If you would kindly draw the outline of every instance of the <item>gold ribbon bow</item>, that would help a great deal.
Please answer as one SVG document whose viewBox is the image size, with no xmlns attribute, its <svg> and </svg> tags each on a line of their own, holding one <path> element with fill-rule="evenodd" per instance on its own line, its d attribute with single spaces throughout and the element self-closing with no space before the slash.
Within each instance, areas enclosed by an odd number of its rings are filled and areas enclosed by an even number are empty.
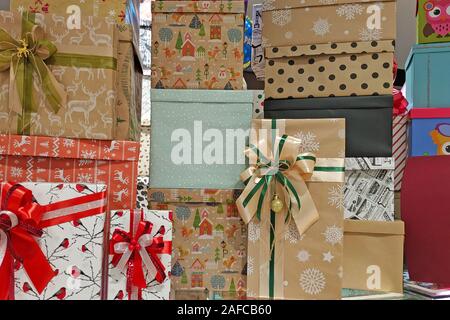
<svg viewBox="0 0 450 320">
<path fill-rule="evenodd" d="M 18 40 L 14 39 L 5 29 L 0 28 L 0 71 L 10 70 L 9 102 L 10 110 L 20 114 L 24 111 L 31 112 L 37 112 L 37 105 L 33 96 L 34 92 L 33 85 L 33 75 L 36 75 L 40 85 L 41 92 L 45 97 L 48 104 L 56 114 L 59 111 L 60 107 L 66 104 L 67 96 L 64 86 L 57 81 L 45 62 L 57 52 L 56 46 L 50 41 L 44 38 L 44 32 L 42 28 L 23 17 L 22 29 L 23 38 Z"/>
</svg>

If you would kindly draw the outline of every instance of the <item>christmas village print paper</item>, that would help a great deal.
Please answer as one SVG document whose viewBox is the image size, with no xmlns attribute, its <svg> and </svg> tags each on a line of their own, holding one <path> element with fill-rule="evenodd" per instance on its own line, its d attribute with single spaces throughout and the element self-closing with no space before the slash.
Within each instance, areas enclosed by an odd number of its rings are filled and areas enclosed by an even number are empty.
<svg viewBox="0 0 450 320">
<path fill-rule="evenodd" d="M 169 300 L 171 282 L 170 278 L 171 262 L 171 254 L 162 254 L 158 256 L 165 267 L 166 277 L 162 283 L 148 277 L 148 272 L 146 269 L 144 272 L 147 282 L 147 288 L 142 290 L 142 300 Z M 153 226 L 151 234 L 153 236 L 159 235 L 159 230 L 163 227 L 165 232 L 163 237 L 164 241 L 172 241 L 172 234 L 173 230 L 172 223 L 172 212 L 168 211 L 151 211 L 143 208 L 143 220 L 151 222 Z M 127 280 L 125 272 L 118 269 L 109 264 L 108 289 L 108 300 L 128 300 L 129 298 L 127 291 Z M 117 229 L 123 230 L 129 233 L 131 215 L 130 211 L 114 211 L 111 213 L 110 236 Z M 142 210 L 135 210 L 139 212 Z"/>
<path fill-rule="evenodd" d="M 270 257 L 270 251 L 271 217 L 263 215 L 259 221 L 256 216 L 248 225 L 247 297 L 251 298 L 298 299 L 340 299 L 341 293 L 343 270 L 342 266 L 343 246 L 343 202 L 344 174 L 342 171 L 342 182 L 323 182 L 315 180 L 306 182 L 308 188 L 319 214 L 319 220 L 312 225 L 303 236 L 299 234 L 298 229 L 294 222 L 286 223 L 284 215 L 274 215 L 275 224 L 274 237 L 274 267 L 279 271 L 274 273 L 274 288 L 272 297 L 269 289 Z M 316 120 L 276 120 L 277 136 L 286 134 L 301 140 L 299 153 L 311 152 L 319 159 L 341 159 L 344 166 L 345 148 L 345 119 L 318 119 Z M 257 141 L 261 136 L 257 132 L 271 132 L 273 120 L 253 120 L 252 128 L 256 130 L 256 135 L 252 135 L 251 141 Z"/>
<path fill-rule="evenodd" d="M 235 203 L 240 191 L 228 190 L 222 190 L 150 189 L 149 193 L 151 209 L 172 210 L 174 214 L 174 224 L 173 247 L 171 278 L 172 282 L 172 290 L 176 296 L 178 290 L 187 290 L 208 289 L 210 296 L 218 299 L 222 296 L 228 299 L 245 296 L 246 284 L 246 266 L 247 228 L 240 218 Z"/>
<path fill-rule="evenodd" d="M 16 261 L 15 268 L 15 300 L 97 300 L 101 299 L 102 260 L 104 237 L 105 211 L 104 213 L 74 221 L 42 229 L 45 233 L 38 241 L 56 275 L 40 295 L 34 288 L 20 263 Z M 42 205 L 50 204 L 105 191 L 107 186 L 98 184 L 90 184 L 26 182 L 20 184 L 32 192 L 38 203 Z M 102 204 L 91 202 L 86 205 L 106 206 L 106 197 Z"/>
<path fill-rule="evenodd" d="M 243 39 L 244 1 L 219 0 L 221 1 L 154 1 L 152 7 L 153 13 L 152 30 L 153 34 L 152 45 L 152 87 L 159 89 L 203 89 L 238 90 L 243 88 Z"/>
</svg>

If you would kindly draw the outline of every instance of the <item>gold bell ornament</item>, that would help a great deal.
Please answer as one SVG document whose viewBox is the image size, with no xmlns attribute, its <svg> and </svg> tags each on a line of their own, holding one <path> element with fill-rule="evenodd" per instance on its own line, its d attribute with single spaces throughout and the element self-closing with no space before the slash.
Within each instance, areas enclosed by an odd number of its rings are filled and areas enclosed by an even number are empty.
<svg viewBox="0 0 450 320">
<path fill-rule="evenodd" d="M 271 208 L 273 212 L 278 213 L 282 211 L 284 206 L 283 202 L 280 200 L 277 194 L 275 194 L 271 203 Z"/>
</svg>

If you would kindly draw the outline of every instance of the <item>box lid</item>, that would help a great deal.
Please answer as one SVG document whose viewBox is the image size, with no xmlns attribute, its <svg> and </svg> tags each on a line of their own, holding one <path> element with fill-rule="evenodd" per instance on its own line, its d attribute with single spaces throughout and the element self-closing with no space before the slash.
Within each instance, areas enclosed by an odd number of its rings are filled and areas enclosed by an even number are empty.
<svg viewBox="0 0 450 320">
<path fill-rule="evenodd" d="M 211 189 L 159 189 L 151 188 L 148 193 L 150 202 L 165 203 L 163 204 L 172 203 L 187 203 L 194 204 L 209 203 L 207 204 L 229 203 L 234 202 L 240 195 L 243 190 L 235 190 L 229 189 L 225 190 Z"/>
<path fill-rule="evenodd" d="M 419 44 L 413 45 L 409 55 L 405 64 L 407 70 L 409 69 L 413 60 L 415 55 L 418 54 L 438 53 L 443 52 L 450 52 L 450 42 L 446 42 L 448 43 L 437 43 L 423 44 Z"/>
<path fill-rule="evenodd" d="M 151 98 L 153 102 L 174 102 L 187 103 L 185 102 L 194 103 L 218 103 L 225 104 L 248 103 L 253 104 L 253 91 L 249 90 L 190 90 L 178 89 L 174 90 L 168 89 L 161 90 L 157 89 L 152 89 Z"/>
<path fill-rule="evenodd" d="M 395 170 L 395 163 L 394 158 L 345 158 L 345 167 L 346 171 L 371 170 Z"/>
<path fill-rule="evenodd" d="M 263 7 L 263 11 L 269 11 L 282 9 L 299 8 L 307 7 L 326 6 L 332 6 L 344 4 L 371 3 L 370 2 L 378 3 L 381 2 L 393 2 L 396 0 L 336 0 L 332 1 L 316 0 L 308 0 L 304 1 L 294 0 L 265 0 Z"/>
<path fill-rule="evenodd" d="M 404 222 L 399 220 L 393 222 L 375 221 L 353 220 L 344 220 L 344 233 L 361 233 L 374 234 L 397 235 L 404 235 L 405 231 Z"/>
<path fill-rule="evenodd" d="M 269 47 L 265 48 L 266 58 L 271 59 L 271 58 L 294 57 L 306 56 L 329 55 L 350 54 L 367 53 L 394 52 L 395 48 L 395 40 L 383 40 L 381 41 L 348 42 L 318 44 L 275 47 Z"/>
<path fill-rule="evenodd" d="M 245 13 L 245 5 L 244 1 L 240 0 L 224 1 L 194 1 L 196 0 L 188 1 L 152 1 L 152 13 L 176 13 L 180 14 L 187 13 L 215 13 L 226 14 Z"/>
<path fill-rule="evenodd" d="M 423 119 L 442 118 L 450 118 L 450 108 L 413 108 L 409 113 L 409 117 L 412 119 Z M 450 107 L 450 100 L 449 102 L 449 107 Z"/>
<path fill-rule="evenodd" d="M 90 160 L 127 161 L 138 161 L 139 157 L 140 146 L 140 142 L 124 141 L 89 140 L 81 139 L 77 139 L 61 138 L 38 136 L 0 135 L 0 155 L 22 156 L 52 158 L 64 158 Z"/>
</svg>

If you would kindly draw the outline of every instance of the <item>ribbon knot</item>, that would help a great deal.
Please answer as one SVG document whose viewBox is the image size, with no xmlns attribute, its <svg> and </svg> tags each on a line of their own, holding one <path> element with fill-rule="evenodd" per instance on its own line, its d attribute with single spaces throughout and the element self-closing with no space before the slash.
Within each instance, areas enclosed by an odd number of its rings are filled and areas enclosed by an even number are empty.
<svg viewBox="0 0 450 320">
<path fill-rule="evenodd" d="M 26 58 L 26 60 L 31 53 L 31 51 L 29 50 L 27 41 L 24 39 L 23 39 L 19 41 L 22 46 L 17 48 L 17 56 L 20 58 Z"/>
</svg>

